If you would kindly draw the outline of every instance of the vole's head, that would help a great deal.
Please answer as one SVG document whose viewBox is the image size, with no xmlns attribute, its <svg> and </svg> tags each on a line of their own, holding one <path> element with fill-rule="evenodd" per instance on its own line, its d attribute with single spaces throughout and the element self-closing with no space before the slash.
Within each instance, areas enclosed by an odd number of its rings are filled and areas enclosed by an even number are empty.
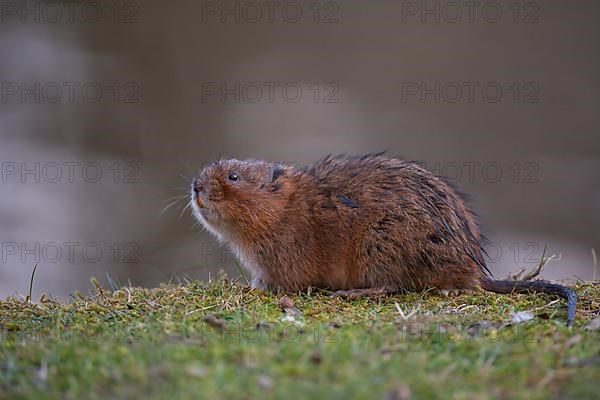
<svg viewBox="0 0 600 400">
<path fill-rule="evenodd" d="M 266 228 L 278 218 L 285 205 L 289 191 L 289 180 L 293 167 L 281 164 L 252 160 L 241 160 L 230 159 L 215 162 L 204 167 L 192 183 L 191 200 L 195 216 L 205 227 L 220 239 L 227 238 L 234 236 L 251 234 L 251 231 Z"/>
</svg>

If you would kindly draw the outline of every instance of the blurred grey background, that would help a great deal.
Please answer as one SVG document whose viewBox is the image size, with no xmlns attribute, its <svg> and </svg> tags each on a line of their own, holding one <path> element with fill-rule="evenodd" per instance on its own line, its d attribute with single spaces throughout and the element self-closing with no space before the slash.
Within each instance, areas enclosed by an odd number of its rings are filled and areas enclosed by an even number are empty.
<svg viewBox="0 0 600 400">
<path fill-rule="evenodd" d="M 89 291 L 92 275 L 108 286 L 110 281 L 151 287 L 185 277 L 205 279 L 223 269 L 238 277 L 233 256 L 197 227 L 188 211 L 181 214 L 182 201 L 161 212 L 176 196 L 187 193 L 190 179 L 203 164 L 219 157 L 258 158 L 304 164 L 330 153 L 363 153 L 388 149 L 388 154 L 419 161 L 449 178 L 471 195 L 473 208 L 480 214 L 482 228 L 490 240 L 490 268 L 499 278 L 523 267 L 535 267 L 545 245 L 557 258 L 542 272 L 545 278 L 562 280 L 591 279 L 596 275 L 592 249 L 600 250 L 600 231 L 599 38 L 600 3 L 593 1 L 478 2 L 472 7 L 460 2 L 355 1 L 287 2 L 116 1 L 72 3 L 1 1 L 0 42 L 0 163 L 0 243 L 0 298 L 16 293 L 27 294 L 33 265 L 38 264 L 33 293 L 36 299 L 42 292 L 66 299 L 71 291 Z"/>
</svg>

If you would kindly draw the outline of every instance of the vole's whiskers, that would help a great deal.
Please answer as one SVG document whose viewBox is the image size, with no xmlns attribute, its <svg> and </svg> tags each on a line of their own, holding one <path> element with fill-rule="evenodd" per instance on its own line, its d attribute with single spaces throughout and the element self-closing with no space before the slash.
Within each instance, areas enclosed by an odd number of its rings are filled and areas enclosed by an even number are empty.
<svg viewBox="0 0 600 400">
<path fill-rule="evenodd" d="M 193 231 L 196 227 L 200 226 L 201 229 L 200 229 L 199 233 L 204 231 L 205 230 L 207 229 L 205 227 L 198 219 L 192 226 L 190 229 Z"/>
<path fill-rule="evenodd" d="M 170 198 L 166 200 L 171 202 L 165 206 L 160 212 L 159 214 L 161 215 L 169 209 L 182 201 L 188 197 L 188 194 L 181 194 L 181 195 L 170 197 L 172 198 Z"/>
<path fill-rule="evenodd" d="M 184 181 L 189 183 L 190 182 L 192 181 L 192 178 L 188 178 L 188 177 L 182 174 L 178 174 L 178 176 L 184 180 Z"/>
<path fill-rule="evenodd" d="M 193 168 L 189 162 L 189 161 L 183 159 L 180 156 L 179 161 L 186 169 L 188 173 L 189 172 L 193 174 L 195 169 Z"/>
<path fill-rule="evenodd" d="M 181 199 L 185 197 L 187 197 L 190 195 L 187 193 L 183 193 L 178 195 L 172 196 L 166 199 L 166 201 L 170 201 L 176 199 Z"/>
<path fill-rule="evenodd" d="M 186 210 L 188 210 L 191 206 L 192 203 L 190 202 L 188 202 L 183 208 L 180 213 L 179 215 L 179 219 L 180 221 L 182 217 Z"/>
</svg>

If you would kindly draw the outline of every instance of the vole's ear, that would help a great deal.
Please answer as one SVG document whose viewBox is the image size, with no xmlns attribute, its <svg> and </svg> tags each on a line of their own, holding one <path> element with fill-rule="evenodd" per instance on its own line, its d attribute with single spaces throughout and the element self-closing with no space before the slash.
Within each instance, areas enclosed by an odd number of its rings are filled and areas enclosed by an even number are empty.
<svg viewBox="0 0 600 400">
<path fill-rule="evenodd" d="M 284 176 L 288 174 L 292 171 L 293 167 L 291 167 L 287 165 L 279 164 L 275 164 L 271 169 L 271 182 L 275 182 L 280 176 Z"/>
<path fill-rule="evenodd" d="M 284 165 L 279 164 L 275 164 L 271 169 L 271 182 L 275 182 L 274 181 L 281 176 L 286 174 L 286 170 Z"/>
</svg>

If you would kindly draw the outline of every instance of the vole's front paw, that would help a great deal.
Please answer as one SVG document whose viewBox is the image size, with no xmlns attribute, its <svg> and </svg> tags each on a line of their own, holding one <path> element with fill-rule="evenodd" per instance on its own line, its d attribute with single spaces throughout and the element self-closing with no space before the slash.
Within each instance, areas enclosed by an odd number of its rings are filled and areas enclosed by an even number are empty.
<svg viewBox="0 0 600 400">
<path fill-rule="evenodd" d="M 265 291 L 269 289 L 268 285 L 261 279 L 257 277 L 253 277 L 251 281 L 251 286 L 252 288 Z"/>
</svg>

